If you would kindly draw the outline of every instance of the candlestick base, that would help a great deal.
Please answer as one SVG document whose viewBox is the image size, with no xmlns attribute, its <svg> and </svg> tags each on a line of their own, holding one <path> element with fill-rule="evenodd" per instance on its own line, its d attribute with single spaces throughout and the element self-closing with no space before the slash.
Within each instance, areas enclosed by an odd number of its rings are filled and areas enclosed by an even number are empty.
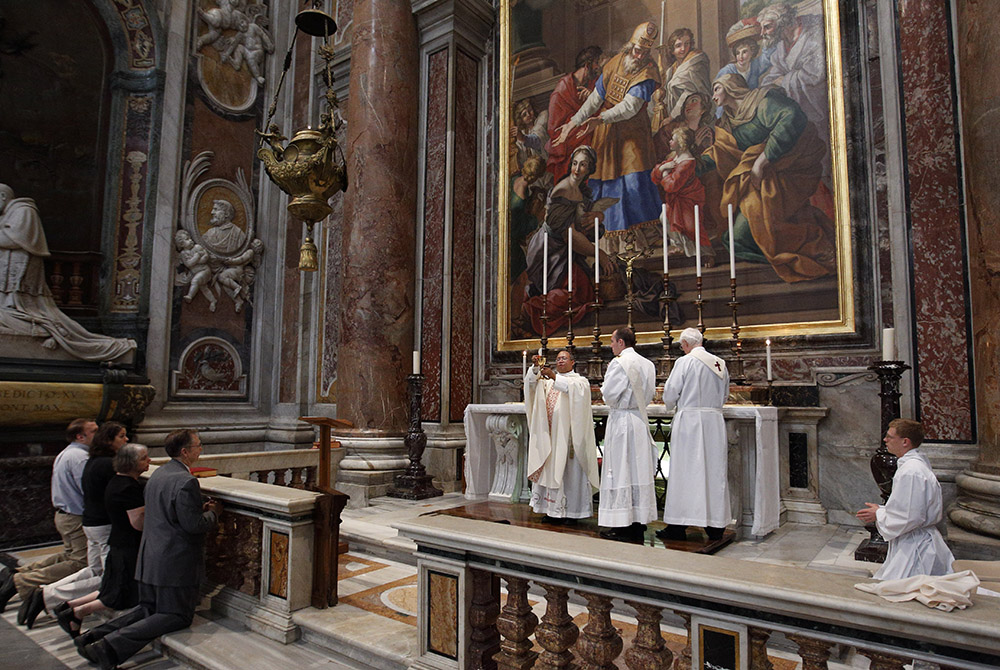
<svg viewBox="0 0 1000 670">
<path fill-rule="evenodd" d="M 410 426 L 404 441 L 410 462 L 405 471 L 395 477 L 394 486 L 386 493 L 390 497 L 411 500 L 420 500 L 443 495 L 443 491 L 433 486 L 433 476 L 427 474 L 421 461 L 426 445 L 427 438 L 421 426 L 422 374 L 410 374 L 408 378 L 410 397 Z"/>
<path fill-rule="evenodd" d="M 588 378 L 591 380 L 603 379 L 601 351 L 601 330 L 599 318 L 600 310 L 602 306 L 600 299 L 599 283 L 595 289 L 596 297 L 595 302 L 592 304 L 594 317 L 593 338 L 591 345 L 591 354 L 588 364 Z"/>
</svg>

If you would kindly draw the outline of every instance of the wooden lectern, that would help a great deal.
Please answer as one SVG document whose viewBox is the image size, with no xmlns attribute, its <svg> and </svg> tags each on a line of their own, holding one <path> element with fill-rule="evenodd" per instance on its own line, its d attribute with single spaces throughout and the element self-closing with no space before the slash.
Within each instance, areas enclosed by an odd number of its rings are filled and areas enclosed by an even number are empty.
<svg viewBox="0 0 1000 670">
<path fill-rule="evenodd" d="M 330 481 L 331 459 L 331 431 L 333 427 L 346 429 L 353 428 L 353 424 L 349 421 L 324 417 L 299 417 L 299 420 L 319 427 L 320 431 L 319 451 L 320 455 L 317 477 L 317 492 L 322 494 L 317 503 L 315 514 L 315 525 L 316 531 L 314 552 L 312 602 L 312 606 L 320 609 L 336 605 L 338 601 L 337 588 L 337 578 L 340 551 L 339 528 L 341 521 L 341 514 L 350 496 L 333 489 Z M 336 447 L 341 448 L 338 441 Z"/>
</svg>

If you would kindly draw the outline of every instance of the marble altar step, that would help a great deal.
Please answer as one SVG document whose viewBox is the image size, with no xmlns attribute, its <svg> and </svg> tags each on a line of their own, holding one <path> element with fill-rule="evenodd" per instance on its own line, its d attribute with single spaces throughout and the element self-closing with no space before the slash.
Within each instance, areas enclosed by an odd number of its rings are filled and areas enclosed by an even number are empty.
<svg viewBox="0 0 1000 670">
<path fill-rule="evenodd" d="M 252 632 L 233 620 L 224 618 L 209 619 L 198 616 L 191 628 L 164 636 L 159 644 L 160 651 L 175 662 L 196 670 L 268 670 L 274 668 L 294 668 L 298 670 L 365 670 L 368 666 L 336 657 L 327 651 L 301 641 L 285 645 Z"/>
</svg>

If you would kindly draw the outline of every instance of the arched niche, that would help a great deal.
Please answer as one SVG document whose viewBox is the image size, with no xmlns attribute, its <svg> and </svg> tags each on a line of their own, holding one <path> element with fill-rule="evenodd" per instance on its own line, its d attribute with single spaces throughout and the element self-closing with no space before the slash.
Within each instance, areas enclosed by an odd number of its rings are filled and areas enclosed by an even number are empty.
<svg viewBox="0 0 1000 670">
<path fill-rule="evenodd" d="M 162 110 L 163 33 L 152 2 L 137 0 L 33 0 L 29 3 L 5 3 L 0 12 L 0 73 L 0 181 L 10 184 L 18 197 L 31 197 L 38 203 L 52 256 L 46 270 L 62 309 L 93 331 L 144 340 L 148 295 L 145 257 L 151 242 L 151 210 L 155 192 L 157 140 Z"/>
</svg>

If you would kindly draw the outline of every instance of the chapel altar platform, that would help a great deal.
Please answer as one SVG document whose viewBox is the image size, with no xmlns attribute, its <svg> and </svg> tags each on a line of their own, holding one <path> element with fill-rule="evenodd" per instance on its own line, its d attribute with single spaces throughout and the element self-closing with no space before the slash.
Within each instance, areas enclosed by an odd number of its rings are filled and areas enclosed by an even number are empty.
<svg viewBox="0 0 1000 670">
<path fill-rule="evenodd" d="M 528 504 L 486 501 L 473 502 L 434 513 L 445 515 L 550 531 L 570 535 L 598 537 L 600 529 L 597 523 L 595 501 L 595 516 L 586 519 L 570 520 L 560 523 L 549 522 L 544 515 L 534 513 Z M 709 540 L 702 529 L 689 526 L 687 541 L 664 541 L 656 536 L 656 532 L 665 526 L 661 521 L 649 523 L 641 544 L 700 554 L 713 554 L 725 547 L 736 539 L 736 533 L 732 528 L 728 528 L 721 539 L 714 541 Z"/>
</svg>

